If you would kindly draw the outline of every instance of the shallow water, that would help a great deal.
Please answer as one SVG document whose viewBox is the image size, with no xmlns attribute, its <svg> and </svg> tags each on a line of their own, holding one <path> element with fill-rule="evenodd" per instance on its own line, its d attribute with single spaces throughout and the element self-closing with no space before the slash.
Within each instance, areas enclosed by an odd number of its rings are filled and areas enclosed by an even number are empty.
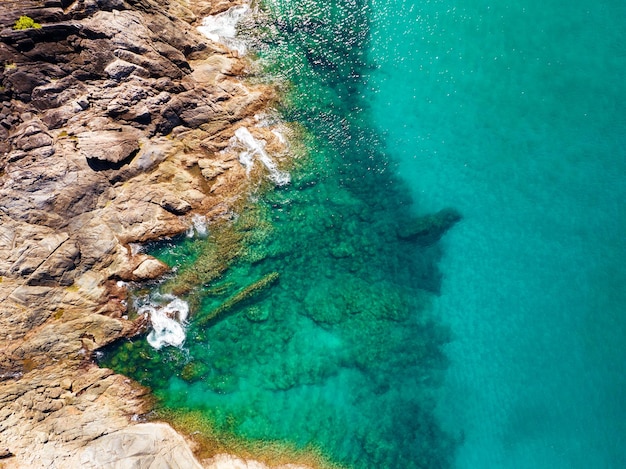
<svg viewBox="0 0 626 469">
<path fill-rule="evenodd" d="M 625 248 L 623 240 L 626 156 L 623 89 L 614 78 L 624 73 L 623 6 L 607 2 L 581 7 L 519 2 L 500 7 L 474 0 L 460 8 L 445 1 L 411 2 L 307 1 L 266 3 L 272 18 L 254 43 L 273 82 L 291 81 L 281 111 L 283 118 L 304 125 L 308 161 L 292 171 L 290 183 L 267 193 L 237 222 L 245 235 L 246 253 L 219 279 L 197 290 L 202 294 L 187 327 L 186 345 L 153 350 L 144 339 L 119 345 L 103 362 L 151 386 L 164 407 L 199 409 L 220 429 L 246 439 L 276 440 L 318 447 L 332 460 L 354 468 L 617 467 L 624 466 L 624 362 Z M 421 216 L 450 206 L 459 209 L 465 217 L 438 242 L 430 236 L 408 240 L 399 235 Z M 152 252 L 184 272 L 216 238 L 210 233 L 207 239 L 186 239 L 154 246 Z M 269 279 L 256 293 L 228 310 L 221 307 L 261 279 Z M 202 320 L 218 309 L 226 312 L 212 320 Z"/>
</svg>

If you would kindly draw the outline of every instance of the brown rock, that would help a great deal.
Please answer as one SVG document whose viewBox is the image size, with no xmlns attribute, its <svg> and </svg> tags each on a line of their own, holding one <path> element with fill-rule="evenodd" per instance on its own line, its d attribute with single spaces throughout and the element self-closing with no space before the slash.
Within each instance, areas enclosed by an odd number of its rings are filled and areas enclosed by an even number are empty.
<svg viewBox="0 0 626 469">
<path fill-rule="evenodd" d="M 192 214 L 206 215 L 210 220 L 229 215 L 253 184 L 233 154 L 222 153 L 237 126 L 255 126 L 254 114 L 262 110 L 272 93 L 266 88 L 247 85 L 232 76 L 245 70 L 245 62 L 231 55 L 220 45 L 211 46 L 185 21 L 194 21 L 195 15 L 179 1 L 165 0 L 49 0 L 5 1 L 0 9 L 0 59 L 8 66 L 0 74 L 0 334 L 0 434 L 8 467 L 198 467 L 185 442 L 168 426 L 133 426 L 133 421 L 152 407 L 146 390 L 130 380 L 96 366 L 92 360 L 98 349 L 113 341 L 140 332 L 146 323 L 125 320 L 127 287 L 119 280 L 140 281 L 159 277 L 168 267 L 153 258 L 133 252 L 129 243 L 140 243 L 185 232 Z M 12 31 L 13 22 L 23 13 L 45 24 L 42 30 Z"/>
<path fill-rule="evenodd" d="M 152 169 L 167 158 L 168 154 L 172 152 L 173 148 L 172 143 L 164 139 L 155 139 L 142 146 L 139 152 L 132 162 L 132 166 L 143 172 Z"/>
<path fill-rule="evenodd" d="M 77 135 L 78 139 L 78 148 L 88 161 L 96 160 L 101 163 L 105 162 L 112 163 L 112 165 L 103 165 L 104 168 L 113 167 L 128 160 L 138 152 L 140 147 L 138 140 L 141 135 L 137 130 L 130 128 L 126 128 L 119 131 L 108 131 L 110 130 L 85 132 Z"/>
<path fill-rule="evenodd" d="M 203 468 L 194 457 L 184 439 L 169 426 L 161 423 L 144 423 L 104 435 L 78 452 L 75 456 L 68 461 L 69 467 L 94 468 L 100 468 L 104 467 L 115 468 L 132 467 L 140 469 L 146 469 L 159 467 L 177 469 L 198 469 Z"/>
<path fill-rule="evenodd" d="M 104 71 L 108 76 L 114 80 L 119 81 L 123 80 L 131 75 L 135 75 L 143 77 L 148 77 L 150 74 L 146 69 L 136 64 L 132 63 L 126 61 L 121 59 L 117 59 L 106 67 Z"/>
<path fill-rule="evenodd" d="M 154 279 L 159 277 L 169 270 L 168 266 L 160 261 L 154 258 L 147 258 L 139 264 L 139 266 L 132 272 L 133 276 L 139 280 L 143 280 Z"/>
<path fill-rule="evenodd" d="M 13 453 L 7 448 L 0 448 L 0 459 L 4 459 L 9 458 L 13 456 Z"/>
</svg>

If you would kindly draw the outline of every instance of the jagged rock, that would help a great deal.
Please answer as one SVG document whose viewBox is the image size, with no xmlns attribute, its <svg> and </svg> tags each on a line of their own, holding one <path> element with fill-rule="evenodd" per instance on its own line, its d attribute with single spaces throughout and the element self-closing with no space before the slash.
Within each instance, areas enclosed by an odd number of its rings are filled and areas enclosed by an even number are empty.
<svg viewBox="0 0 626 469">
<path fill-rule="evenodd" d="M 155 259 L 134 253 L 128 244 L 145 242 L 186 232 L 191 214 L 206 215 L 209 220 L 227 215 L 250 192 L 253 183 L 232 153 L 222 153 L 237 126 L 255 126 L 255 116 L 273 96 L 267 87 L 247 85 L 234 75 L 246 69 L 245 61 L 229 54 L 225 47 L 212 45 L 179 16 L 193 22 L 194 12 L 177 0 L 9 0 L 0 7 L 0 61 L 7 65 L 0 72 L 0 331 L 0 437 L 7 467 L 102 467 L 101 460 L 108 467 L 127 467 L 131 464 L 195 467 L 186 443 L 168 427 L 145 433 L 124 433 L 134 422 L 131 417 L 150 411 L 146 390 L 131 381 L 94 365 L 93 358 L 98 349 L 115 340 L 134 335 L 145 328 L 145 318 L 135 321 L 125 320 L 127 291 L 124 281 L 140 281 L 160 276 L 168 268 Z M 42 30 L 13 31 L 13 23 L 23 13 L 43 24 Z M 156 444 L 175 448 L 162 454 Z"/>
<path fill-rule="evenodd" d="M 43 147 L 50 146 L 53 144 L 53 138 L 47 133 L 46 133 L 42 125 L 37 122 L 31 122 L 22 125 L 20 130 L 14 135 L 14 147 L 25 152 Z"/>
<path fill-rule="evenodd" d="M 149 202 L 145 202 L 137 199 L 129 199 L 127 203 L 120 204 L 126 208 L 122 211 L 108 212 L 103 213 L 103 219 L 111 229 L 115 232 L 117 239 L 125 243 L 136 242 L 145 242 L 154 240 L 174 234 L 178 234 L 186 231 L 187 225 L 175 215 L 167 211 L 160 206 Z"/>
<path fill-rule="evenodd" d="M 74 99 L 83 94 L 86 88 L 79 80 L 72 76 L 68 76 L 62 79 L 33 88 L 31 95 L 32 104 L 39 110 L 44 110 L 58 107 L 65 103 Z"/>
<path fill-rule="evenodd" d="M 187 213 L 192 210 L 191 204 L 185 200 L 178 197 L 172 194 L 167 193 L 163 195 L 158 203 L 162 207 L 169 212 L 178 215 L 183 215 Z"/>
<path fill-rule="evenodd" d="M 72 105 L 65 105 L 58 108 L 55 108 L 47 112 L 41 116 L 41 120 L 46 124 L 49 130 L 57 129 L 67 124 L 70 119 L 73 118 L 77 111 Z"/>
<path fill-rule="evenodd" d="M 23 276 L 30 275 L 64 243 L 68 240 L 69 236 L 67 233 L 52 233 L 37 241 L 27 241 L 20 247 L 19 251 L 20 255 L 15 261 L 7 273 Z"/>
<path fill-rule="evenodd" d="M 29 285 L 53 285 L 70 286 L 73 282 L 73 271 L 77 266 L 80 261 L 80 250 L 78 245 L 74 240 L 66 241 L 54 251 L 30 276 L 27 281 Z"/>
<path fill-rule="evenodd" d="M 168 60 L 158 60 L 165 58 L 162 56 L 158 56 L 153 58 L 144 53 L 138 54 L 129 50 L 122 49 L 118 49 L 113 52 L 115 56 L 122 60 L 137 66 L 137 75 L 144 76 L 143 73 L 147 73 L 148 76 L 155 77 L 167 76 L 176 79 L 182 77 L 182 71 Z M 144 70 L 145 72 L 139 72 L 139 70 Z"/>
<path fill-rule="evenodd" d="M 158 41 L 154 43 L 154 49 L 161 55 L 173 63 L 181 70 L 187 71 L 191 71 L 190 65 L 187 61 L 185 55 L 179 50 L 164 42 Z"/>
<path fill-rule="evenodd" d="M 201 169 L 201 173 L 206 179 L 211 180 L 222 174 L 236 163 L 232 162 L 214 161 L 209 159 L 198 159 L 198 165 Z"/>
<path fill-rule="evenodd" d="M 129 109 L 147 97 L 147 93 L 144 88 L 135 84 L 131 84 L 125 87 L 122 91 L 116 91 L 116 97 L 107 105 L 107 113 L 110 115 L 119 115 L 129 111 Z"/>
<path fill-rule="evenodd" d="M 44 78 L 37 73 L 32 73 L 29 71 L 24 71 L 20 70 L 13 73 L 5 73 L 5 81 L 4 79 L 6 89 L 15 94 L 24 101 L 29 101 L 32 90 L 39 86 L 46 84 L 47 82 Z"/>
<path fill-rule="evenodd" d="M 171 143 L 163 140 L 154 140 L 141 147 L 140 151 L 132 162 L 132 165 L 142 171 L 146 171 L 153 168 L 157 165 L 165 160 L 170 152 L 173 150 Z"/>
</svg>

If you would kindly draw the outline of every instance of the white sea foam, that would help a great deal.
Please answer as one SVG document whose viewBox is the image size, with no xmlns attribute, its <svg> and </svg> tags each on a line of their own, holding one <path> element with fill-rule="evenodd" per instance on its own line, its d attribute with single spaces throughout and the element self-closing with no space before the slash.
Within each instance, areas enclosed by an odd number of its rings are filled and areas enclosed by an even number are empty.
<svg viewBox="0 0 626 469">
<path fill-rule="evenodd" d="M 251 10 L 247 5 L 240 5 L 231 8 L 221 13 L 205 17 L 202 22 L 202 25 L 197 28 L 200 32 L 211 40 L 225 45 L 229 48 L 236 51 L 242 55 L 246 53 L 246 46 L 245 42 L 237 37 L 237 25 L 242 18 Z"/>
<path fill-rule="evenodd" d="M 144 247 L 142 244 L 138 243 L 129 243 L 129 246 L 131 250 L 131 254 L 134 255 L 141 253 L 144 251 Z"/>
<path fill-rule="evenodd" d="M 197 214 L 194 214 L 191 219 L 192 223 L 187 230 L 186 235 L 188 238 L 192 238 L 194 235 L 200 238 L 206 238 L 208 234 L 207 220 L 205 216 Z"/>
<path fill-rule="evenodd" d="M 138 309 L 138 314 L 148 315 L 152 329 L 148 335 L 147 340 L 150 345 L 157 350 L 168 345 L 180 347 L 184 344 L 186 320 L 189 312 L 189 306 L 185 301 L 172 295 L 164 295 L 155 297 Z"/>
<path fill-rule="evenodd" d="M 269 178 L 277 185 L 284 185 L 290 183 L 290 174 L 279 170 L 276 164 L 264 150 L 265 142 L 255 139 L 246 127 L 241 127 L 235 131 L 235 137 L 243 146 L 245 150 L 239 154 L 239 160 L 246 170 L 248 175 L 254 164 L 254 156 L 257 157 L 269 172 Z"/>
</svg>

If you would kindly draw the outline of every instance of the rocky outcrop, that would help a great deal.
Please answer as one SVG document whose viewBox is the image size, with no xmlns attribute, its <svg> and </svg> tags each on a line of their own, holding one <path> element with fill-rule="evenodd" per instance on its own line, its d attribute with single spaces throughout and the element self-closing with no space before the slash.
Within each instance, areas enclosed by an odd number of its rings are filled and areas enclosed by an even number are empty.
<svg viewBox="0 0 626 469">
<path fill-rule="evenodd" d="M 151 469 L 165 467 L 175 469 L 201 469 L 202 467 L 194 457 L 185 440 L 168 425 L 156 423 L 144 423 L 116 431 L 103 436 L 90 445 L 79 450 L 69 461 L 70 465 L 87 469 L 109 468 L 114 469 L 123 469 L 131 467 Z"/>
<path fill-rule="evenodd" d="M 168 267 L 129 246 L 185 232 L 193 214 L 201 214 L 211 221 L 229 217 L 254 185 L 239 162 L 230 142 L 235 130 L 244 125 L 276 151 L 285 151 L 277 136 L 257 117 L 273 98 L 270 88 L 243 83 L 240 76 L 247 66 L 244 60 L 199 35 L 191 24 L 197 17 L 187 3 L 174 0 L 4 0 L 0 5 L 0 227 L 0 467 L 126 467 L 126 455 L 135 467 L 194 467 L 193 459 L 177 434 L 167 426 L 129 426 L 150 408 L 145 389 L 92 363 L 95 351 L 116 339 L 135 334 L 144 327 L 143 320 L 128 321 L 125 306 L 127 282 L 148 280 L 161 276 Z M 16 31 L 11 27 L 20 15 L 30 15 L 42 28 Z M 207 2 L 196 5 L 206 14 Z"/>
</svg>

